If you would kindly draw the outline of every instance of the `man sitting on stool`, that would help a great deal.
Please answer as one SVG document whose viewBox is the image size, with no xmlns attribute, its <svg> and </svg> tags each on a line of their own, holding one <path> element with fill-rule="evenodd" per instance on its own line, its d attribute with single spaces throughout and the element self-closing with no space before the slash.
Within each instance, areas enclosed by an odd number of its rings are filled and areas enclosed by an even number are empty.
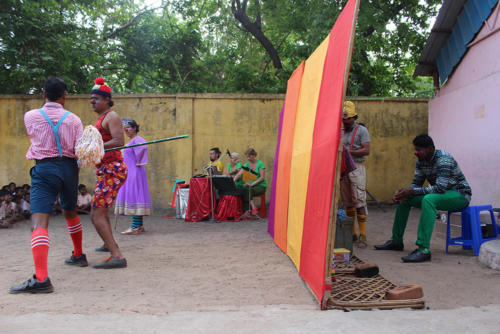
<svg viewBox="0 0 500 334">
<path fill-rule="evenodd" d="M 399 204 L 397 208 L 393 226 L 392 239 L 381 245 L 374 246 L 378 250 L 395 250 L 400 251 L 404 249 L 403 238 L 411 207 L 417 207 L 422 209 L 419 224 L 416 244 L 418 248 L 407 256 L 402 257 L 403 262 L 422 262 L 431 260 L 431 254 L 429 248 L 437 210 L 452 211 L 458 211 L 468 206 L 471 198 L 471 189 L 453 156 L 444 150 L 436 150 L 432 138 L 426 134 L 420 134 L 413 141 L 417 158 L 416 166 L 413 181 L 409 188 L 401 188 L 394 194 L 393 201 Z M 426 187 L 422 187 L 426 179 L 430 185 Z"/>
</svg>

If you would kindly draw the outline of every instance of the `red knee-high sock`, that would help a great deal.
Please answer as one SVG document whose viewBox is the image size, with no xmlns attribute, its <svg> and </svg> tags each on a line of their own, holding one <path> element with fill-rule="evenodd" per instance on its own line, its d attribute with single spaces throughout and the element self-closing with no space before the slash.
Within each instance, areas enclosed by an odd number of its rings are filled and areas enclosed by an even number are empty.
<svg viewBox="0 0 500 334">
<path fill-rule="evenodd" d="M 49 241 L 48 230 L 44 228 L 38 228 L 32 232 L 32 236 L 31 245 L 35 268 L 35 273 L 37 280 L 42 281 L 48 276 L 47 267 L 47 261 L 50 242 Z"/>
<path fill-rule="evenodd" d="M 66 220 L 69 232 L 73 242 L 74 248 L 73 254 L 76 258 L 82 254 L 82 227 L 80 219 L 78 216 L 74 216 L 76 217 Z"/>
</svg>

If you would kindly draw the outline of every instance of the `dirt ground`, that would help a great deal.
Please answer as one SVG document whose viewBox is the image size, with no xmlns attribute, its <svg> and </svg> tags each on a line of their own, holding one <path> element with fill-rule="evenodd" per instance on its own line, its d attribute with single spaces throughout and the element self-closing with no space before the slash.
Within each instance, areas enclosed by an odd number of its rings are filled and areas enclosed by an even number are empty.
<svg viewBox="0 0 500 334">
<path fill-rule="evenodd" d="M 17 223 L 13 228 L 0 230 L 0 315 L 21 315 L 30 313 L 61 314 L 96 314 L 113 313 L 163 315 L 173 312 L 191 312 L 217 310 L 238 310 L 255 306 L 276 306 L 299 307 L 306 310 L 319 309 L 315 300 L 299 277 L 291 261 L 273 243 L 267 232 L 267 220 L 211 224 L 206 222 L 192 223 L 158 216 L 145 219 L 146 233 L 136 236 L 126 236 L 118 233 L 128 227 L 127 217 L 120 217 L 116 238 L 128 262 L 128 269 L 96 270 L 90 267 L 78 268 L 64 265 L 64 259 L 71 254 L 71 243 L 63 218 L 59 216 L 52 218 L 49 230 L 51 245 L 49 256 L 49 274 L 56 292 L 43 296 L 43 302 L 39 295 L 12 295 L 8 293 L 9 286 L 25 281 L 34 271 L 30 246 L 30 226 L 28 222 Z M 405 238 L 405 252 L 372 250 L 373 244 L 382 243 L 390 237 L 394 207 L 389 207 L 385 213 L 374 207 L 369 212 L 368 249 L 355 249 L 355 254 L 363 260 L 378 263 L 383 276 L 396 284 L 417 283 L 423 286 L 427 306 L 431 309 L 451 309 L 466 306 L 483 306 L 500 303 L 500 272 L 481 267 L 471 251 L 464 251 L 457 247 L 452 247 L 449 254 L 445 254 L 445 225 L 437 222 L 432 241 L 432 262 L 417 264 L 403 264 L 399 258 L 413 250 L 419 214 L 417 210 L 412 213 Z M 87 215 L 81 216 L 84 230 L 84 250 L 91 265 L 107 255 L 92 250 L 102 244 Z"/>
</svg>

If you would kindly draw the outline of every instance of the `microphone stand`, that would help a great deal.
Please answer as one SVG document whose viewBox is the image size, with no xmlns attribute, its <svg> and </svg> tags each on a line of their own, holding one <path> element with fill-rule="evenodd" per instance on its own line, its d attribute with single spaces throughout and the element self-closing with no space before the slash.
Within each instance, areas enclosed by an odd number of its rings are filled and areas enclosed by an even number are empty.
<svg viewBox="0 0 500 334">
<path fill-rule="evenodd" d="M 218 223 L 218 222 L 214 217 L 214 207 L 213 188 L 213 181 L 212 183 L 213 170 L 212 168 L 214 163 L 218 162 L 221 158 L 220 156 L 216 161 L 214 161 L 211 163 L 206 167 L 208 171 L 209 177 L 209 184 L 211 212 L 210 218 L 208 222 L 211 223 Z"/>
<path fill-rule="evenodd" d="M 211 216 L 209 220 L 209 223 L 217 223 L 217 222 L 214 217 L 214 205 L 213 190 L 212 173 L 212 168 L 210 167 L 208 171 L 209 171 L 209 185 L 211 210 Z"/>
</svg>

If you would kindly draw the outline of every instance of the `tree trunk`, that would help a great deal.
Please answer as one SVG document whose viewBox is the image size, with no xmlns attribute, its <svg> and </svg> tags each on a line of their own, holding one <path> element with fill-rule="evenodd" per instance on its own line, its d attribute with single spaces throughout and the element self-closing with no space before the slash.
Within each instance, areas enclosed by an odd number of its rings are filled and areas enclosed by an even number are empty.
<svg viewBox="0 0 500 334">
<path fill-rule="evenodd" d="M 276 49 L 262 31 L 261 26 L 261 15 L 260 11 L 259 0 L 256 0 L 256 4 L 258 8 L 257 19 L 255 22 L 251 22 L 246 12 L 246 9 L 248 0 L 243 0 L 242 4 L 239 0 L 232 0 L 231 5 L 232 12 L 235 18 L 242 24 L 245 29 L 249 32 L 259 41 L 266 51 L 270 57 L 273 63 L 274 67 L 278 69 L 282 69 L 282 64 L 280 58 Z"/>
</svg>

